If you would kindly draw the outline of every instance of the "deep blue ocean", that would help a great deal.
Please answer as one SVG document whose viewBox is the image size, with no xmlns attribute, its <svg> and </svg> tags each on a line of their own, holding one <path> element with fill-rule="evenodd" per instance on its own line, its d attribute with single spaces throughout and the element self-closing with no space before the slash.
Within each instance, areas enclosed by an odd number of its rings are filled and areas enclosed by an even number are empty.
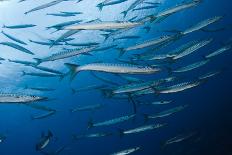
<svg viewBox="0 0 232 155">
<path fill-rule="evenodd" d="M 167 105 L 136 105 L 137 109 L 135 119 L 107 126 L 88 128 L 88 121 L 99 122 L 135 113 L 132 102 L 126 98 L 121 99 L 112 97 L 106 97 L 100 88 L 73 93 L 71 89 L 78 89 L 96 85 L 106 85 L 108 89 L 115 88 L 111 83 L 97 79 L 88 71 L 79 72 L 71 82 L 68 75 L 61 79 L 55 77 L 23 76 L 23 71 L 27 73 L 48 73 L 25 65 L 8 61 L 11 60 L 18 60 L 35 62 L 34 58 L 43 58 L 66 49 L 83 48 L 82 46 L 74 47 L 61 41 L 62 45 L 52 47 L 36 44 L 28 40 L 49 42 L 49 38 L 55 40 L 67 31 L 63 29 L 57 31 L 45 28 L 56 24 L 74 20 L 83 20 L 79 23 L 83 23 L 100 18 L 100 23 L 106 21 L 128 21 L 135 16 L 138 20 L 149 15 L 155 15 L 164 10 L 191 1 L 175 0 L 146 0 L 137 5 L 137 9 L 149 4 L 145 2 L 156 2 L 157 8 L 129 11 L 125 19 L 121 13 L 137 0 L 128 0 L 118 4 L 106 6 L 100 11 L 96 6 L 105 0 L 83 0 L 77 3 L 75 0 L 63 1 L 53 6 L 26 14 L 28 10 L 50 2 L 45 0 L 27 0 L 20 2 L 16 0 L 0 1 L 0 30 L 28 44 L 26 46 L 13 41 L 0 33 L 0 57 L 2 58 L 0 66 L 0 79 L 1 93 L 24 94 L 43 96 L 49 100 L 34 103 L 23 104 L 19 103 L 15 104 L 1 103 L 0 108 L 0 137 L 4 137 L 0 144 L 0 155 L 36 155 L 43 154 L 56 155 L 108 155 L 131 148 L 140 147 L 138 151 L 130 153 L 134 155 L 232 155 L 232 112 L 232 101 L 231 96 L 232 80 L 232 58 L 231 49 L 213 58 L 205 65 L 190 71 L 170 75 L 167 70 L 167 65 L 174 69 L 205 59 L 202 57 L 213 52 L 225 45 L 232 44 L 232 25 L 231 14 L 232 4 L 231 0 L 203 0 L 196 6 L 172 14 L 160 22 L 148 22 L 144 24 L 122 32 L 117 36 L 140 36 L 136 39 L 123 39 L 115 41 L 111 39 L 105 40 L 102 34 L 109 33 L 98 30 L 84 30 L 69 37 L 74 39 L 67 43 L 98 43 L 102 47 L 118 45 L 103 51 L 94 51 L 89 55 L 81 55 L 43 63 L 39 65 L 66 73 L 70 70 L 63 63 L 71 63 L 81 65 L 97 62 L 118 63 L 125 63 L 118 60 L 118 58 L 130 62 L 132 56 L 154 49 L 153 47 L 130 51 L 120 57 L 118 48 L 125 48 L 166 35 L 172 35 L 188 28 L 206 19 L 216 16 L 223 16 L 222 19 L 205 27 L 207 31 L 199 30 L 186 35 L 166 46 L 157 50 L 158 53 L 170 52 L 190 41 L 213 38 L 212 42 L 193 53 L 173 63 L 164 64 L 161 72 L 147 75 L 125 75 L 146 81 L 173 76 L 179 77 L 171 84 L 176 84 L 187 81 L 193 81 L 198 77 L 212 71 L 222 71 L 218 75 L 211 77 L 196 87 L 175 93 L 167 94 L 158 94 L 154 93 L 133 98 L 136 103 L 169 100 L 173 101 Z M 165 127 L 128 135 L 120 136 L 119 130 L 126 130 L 155 123 L 168 123 Z M 186 109 L 165 117 L 145 120 L 144 114 L 154 114 L 181 105 L 188 105 Z M 128 82 L 115 74 L 95 72 L 98 76 L 120 85 L 124 85 Z M 47 112 L 28 106 L 30 104 L 34 104 L 56 109 L 54 115 L 39 119 L 31 119 Z M 36 145 L 40 141 L 42 133 L 46 135 L 49 130 L 53 135 L 46 147 L 40 151 L 36 150 Z M 186 135 L 194 132 L 194 135 L 184 140 L 163 147 L 164 142 L 180 134 Z M 104 137 L 74 139 L 74 135 L 92 134 L 93 133 L 112 133 L 112 135 Z M 102 108 L 93 110 L 70 112 L 73 108 L 96 104 L 104 104 Z M 12 42 L 26 48 L 35 54 L 31 55 L 11 47 L 2 45 L 1 42 Z M 74 16 L 66 17 L 47 15 L 49 13 L 58 13 L 62 11 L 82 13 Z M 5 26 L 21 24 L 34 24 L 34 27 L 17 29 L 5 28 Z M 36 87 L 53 88 L 53 91 L 43 91 L 31 89 Z M 143 65 L 158 64 L 154 61 L 138 62 Z M 145 26 L 150 26 L 150 31 L 146 32 Z M 62 152 L 55 151 L 63 147 Z"/>
</svg>

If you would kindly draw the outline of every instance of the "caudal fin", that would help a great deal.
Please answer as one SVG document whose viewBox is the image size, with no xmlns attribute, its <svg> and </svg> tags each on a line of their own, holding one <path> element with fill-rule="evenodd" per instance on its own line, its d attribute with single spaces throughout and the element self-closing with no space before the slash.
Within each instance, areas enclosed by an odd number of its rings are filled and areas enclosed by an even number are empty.
<svg viewBox="0 0 232 155">
<path fill-rule="evenodd" d="M 124 48 L 116 48 L 119 52 L 119 57 L 123 56 L 126 51 L 125 52 Z"/>
<path fill-rule="evenodd" d="M 103 3 L 99 3 L 96 7 L 98 7 L 99 11 L 103 11 L 102 10 L 104 6 Z"/>
<path fill-rule="evenodd" d="M 70 81 L 72 81 L 75 77 L 78 72 L 77 69 L 79 65 L 68 63 L 63 64 L 68 67 L 69 71 L 68 75 L 69 73 L 70 75 Z"/>
<path fill-rule="evenodd" d="M 38 58 L 34 58 L 32 59 L 36 60 L 36 64 L 39 65 L 41 62 L 42 64 L 42 59 Z"/>
<path fill-rule="evenodd" d="M 124 11 L 120 13 L 123 14 L 124 19 L 125 18 L 128 12 L 129 11 Z"/>
</svg>

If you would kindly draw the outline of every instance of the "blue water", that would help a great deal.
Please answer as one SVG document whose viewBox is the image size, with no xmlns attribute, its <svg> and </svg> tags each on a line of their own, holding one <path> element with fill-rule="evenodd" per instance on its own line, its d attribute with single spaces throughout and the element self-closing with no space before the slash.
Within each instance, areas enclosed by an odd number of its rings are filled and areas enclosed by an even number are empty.
<svg viewBox="0 0 232 155">
<path fill-rule="evenodd" d="M 52 30 L 46 30 L 46 27 L 62 22 L 80 19 L 84 22 L 98 18 L 105 21 L 127 20 L 135 16 L 141 17 L 161 11 L 181 3 L 183 0 L 160 0 L 161 4 L 155 9 L 129 12 L 125 20 L 120 12 L 126 10 L 134 0 L 129 0 L 124 3 L 105 7 L 100 12 L 96 6 L 101 1 L 93 0 L 84 0 L 79 3 L 75 1 L 67 1 L 51 7 L 27 15 L 23 13 L 48 1 L 29 0 L 19 3 L 15 0 L 0 2 L 0 25 L 34 24 L 38 26 L 25 29 L 0 29 L 28 43 L 25 47 L 34 52 L 34 56 L 29 55 L 9 47 L 0 45 L 0 57 L 5 59 L 0 66 L 0 78 L 1 92 L 38 95 L 49 97 L 49 101 L 36 103 L 58 110 L 55 115 L 39 120 L 31 120 L 31 116 L 43 114 L 43 111 L 37 110 L 24 105 L 16 104 L 1 104 L 0 113 L 0 135 L 6 135 L 6 140 L 0 144 L 0 155 L 6 155 L 25 154 L 32 155 L 42 154 L 34 148 L 40 139 L 42 132 L 52 131 L 54 136 L 44 151 L 54 151 L 61 147 L 67 146 L 59 155 L 105 155 L 138 146 L 142 148 L 132 154 L 137 155 L 191 155 L 195 154 L 228 155 L 232 154 L 231 129 L 232 107 L 231 90 L 232 86 L 231 61 L 231 50 L 217 56 L 206 65 L 195 70 L 178 75 L 190 80 L 207 72 L 224 69 L 222 73 L 209 79 L 206 83 L 192 89 L 173 94 L 159 95 L 153 94 L 138 98 L 139 101 L 146 101 L 173 100 L 172 104 L 157 106 L 138 106 L 136 119 L 106 127 L 98 127 L 87 130 L 87 123 L 91 118 L 94 122 L 98 122 L 134 113 L 132 104 L 126 99 L 105 98 L 100 91 L 96 90 L 72 94 L 71 87 L 76 89 L 95 84 L 107 84 L 95 78 L 88 72 L 82 72 L 70 83 L 69 78 L 65 77 L 62 81 L 57 78 L 22 76 L 22 71 L 33 72 L 39 71 L 27 66 L 8 62 L 6 59 L 32 61 L 35 57 L 40 58 L 48 56 L 70 46 L 56 46 L 52 48 L 28 42 L 29 39 L 36 40 L 56 39 L 65 32 L 63 30 L 51 35 Z M 147 34 L 141 25 L 126 33 L 142 36 L 136 40 L 124 40 L 116 42 L 109 41 L 105 42 L 101 31 L 83 31 L 71 37 L 75 43 L 98 42 L 105 46 L 115 44 L 119 47 L 126 47 L 167 34 L 164 30 L 183 30 L 205 19 L 215 16 L 224 16 L 222 20 L 207 27 L 209 29 L 226 28 L 225 30 L 216 32 L 208 32 L 196 31 L 184 37 L 161 50 L 161 52 L 167 52 L 192 40 L 214 38 L 213 42 L 190 55 L 173 64 L 173 68 L 187 65 L 197 61 L 202 60 L 202 56 L 214 51 L 230 40 L 232 35 L 231 8 L 232 4 L 230 0 L 205 0 L 196 7 L 185 10 L 172 15 L 160 23 L 147 23 L 152 28 Z M 82 65 L 94 62 L 117 62 L 118 53 L 117 49 L 111 49 L 106 51 L 96 52 L 91 56 L 80 56 L 41 64 L 43 66 L 55 69 L 65 73 L 69 70 L 62 64 L 68 62 Z M 144 125 L 156 123 L 168 123 L 166 127 L 136 134 L 120 137 L 117 129 L 129 129 Z M 185 110 L 164 118 L 151 120 L 145 123 L 142 114 L 146 113 L 153 114 L 177 106 L 186 104 L 190 105 Z M 163 142 L 180 134 L 196 132 L 195 136 L 182 142 L 170 145 L 164 148 L 160 147 Z M 88 138 L 75 141 L 72 137 L 73 133 L 78 135 L 99 132 L 114 132 L 112 136 L 97 138 Z M 100 103 L 106 104 L 103 108 L 93 111 L 69 113 L 71 108 Z M 79 11 L 84 13 L 73 17 L 55 17 L 45 15 L 49 13 L 56 13 L 60 11 Z M 158 74 L 133 76 L 146 80 L 169 76 L 165 71 Z M 46 92 L 24 89 L 25 85 L 33 87 L 44 87 L 57 88 L 51 92 Z M 103 77 L 122 84 L 126 82 L 114 75 L 98 73 Z M 0 41 L 6 41 L 13 42 L 1 34 Z M 133 54 L 133 51 L 123 56 L 125 60 Z M 140 50 L 135 52 L 142 53 Z"/>
</svg>

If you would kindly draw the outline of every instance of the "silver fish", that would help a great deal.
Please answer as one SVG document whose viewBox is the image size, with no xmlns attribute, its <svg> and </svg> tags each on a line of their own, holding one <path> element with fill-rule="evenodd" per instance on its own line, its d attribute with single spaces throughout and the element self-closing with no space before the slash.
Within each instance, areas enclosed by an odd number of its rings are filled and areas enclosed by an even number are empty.
<svg viewBox="0 0 232 155">
<path fill-rule="evenodd" d="M 134 118 L 135 116 L 133 113 L 132 115 L 128 115 L 119 117 L 109 120 L 104 121 L 102 122 L 94 123 L 91 121 L 89 121 L 88 126 L 88 128 L 103 126 L 107 126 L 123 122 L 127 121 Z"/>
<path fill-rule="evenodd" d="M 227 45 L 223 47 L 218 49 L 218 50 L 215 51 L 205 56 L 206 59 L 209 59 L 218 55 L 226 51 L 230 50 L 232 46 L 231 45 Z"/>
<path fill-rule="evenodd" d="M 36 151 L 40 151 L 44 149 L 49 143 L 51 139 L 53 136 L 52 132 L 50 131 L 49 130 L 47 135 L 45 135 L 42 133 L 40 141 L 36 144 Z"/>
<path fill-rule="evenodd" d="M 28 54 L 34 55 L 34 53 L 33 53 L 29 50 L 21 46 L 14 43 L 8 42 L 0 42 L 0 44 L 11 47 L 18 50 Z"/>
<path fill-rule="evenodd" d="M 18 43 L 22 44 L 27 45 L 26 43 L 14 37 L 9 34 L 8 34 L 3 31 L 2 30 L 2 34 L 3 34 L 8 38 Z"/>
<path fill-rule="evenodd" d="M 153 67 L 147 66 L 136 65 L 126 64 L 105 63 L 93 63 L 81 66 L 79 66 L 74 64 L 66 63 L 64 64 L 69 68 L 71 77 L 71 80 L 75 77 L 78 72 L 83 71 L 96 71 L 112 73 L 125 74 L 152 74 L 156 72 L 160 71 L 160 68 Z"/>
<path fill-rule="evenodd" d="M 139 147 L 133 147 L 135 148 L 131 148 L 124 150 L 111 154 L 112 155 L 125 155 L 130 154 L 134 152 L 139 150 L 141 148 Z"/>
<path fill-rule="evenodd" d="M 21 104 L 26 103 L 30 103 L 38 101 L 46 100 L 48 98 L 39 96 L 31 95 L 16 94 L 8 93 L 0 93 L 0 103 L 23 103 Z"/>
</svg>

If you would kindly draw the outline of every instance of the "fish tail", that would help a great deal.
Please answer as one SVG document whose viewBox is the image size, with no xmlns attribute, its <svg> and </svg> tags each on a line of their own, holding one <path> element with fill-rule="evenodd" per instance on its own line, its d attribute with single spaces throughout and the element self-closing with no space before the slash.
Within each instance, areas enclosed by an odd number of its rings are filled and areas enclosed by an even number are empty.
<svg viewBox="0 0 232 155">
<path fill-rule="evenodd" d="M 34 58 L 32 59 L 36 60 L 36 65 L 40 65 L 38 64 L 42 63 L 42 59 L 38 58 Z"/>
<path fill-rule="evenodd" d="M 6 26 L 7 25 L 3 24 L 2 28 L 6 28 Z M 3 31 L 2 30 L 2 32 L 3 32 Z"/>
<path fill-rule="evenodd" d="M 143 114 L 144 119 L 144 123 L 146 123 L 147 122 L 149 118 L 148 114 Z"/>
<path fill-rule="evenodd" d="M 103 3 L 99 3 L 97 6 L 100 12 L 101 10 L 102 12 L 103 7 L 104 7 Z"/>
<path fill-rule="evenodd" d="M 26 74 L 26 72 L 24 71 L 22 71 L 22 75 L 20 76 L 25 76 Z"/>
<path fill-rule="evenodd" d="M 102 94 L 106 97 L 109 98 L 110 98 L 114 95 L 113 94 L 112 90 L 103 88 L 104 89 L 101 89 Z"/>
<path fill-rule="evenodd" d="M 125 18 L 128 12 L 129 11 L 124 11 L 120 13 L 123 14 L 124 19 Z"/>
<path fill-rule="evenodd" d="M 110 34 L 100 34 L 105 37 L 104 41 L 105 41 L 109 38 Z"/>
<path fill-rule="evenodd" d="M 124 130 L 119 128 L 118 130 L 120 138 L 122 138 L 124 135 Z"/>
<path fill-rule="evenodd" d="M 63 64 L 68 67 L 69 71 L 67 74 L 70 74 L 70 81 L 72 81 L 75 77 L 78 72 L 79 72 L 77 68 L 78 68 L 79 65 L 68 63 Z"/>
<path fill-rule="evenodd" d="M 88 122 L 87 129 L 89 129 L 93 127 L 93 122 L 91 118 Z"/>
<path fill-rule="evenodd" d="M 119 57 L 123 56 L 126 51 L 125 52 L 124 48 L 116 48 L 119 52 Z"/>
<path fill-rule="evenodd" d="M 151 28 L 150 26 L 146 26 L 142 28 L 146 31 L 146 33 L 150 32 Z"/>
</svg>

